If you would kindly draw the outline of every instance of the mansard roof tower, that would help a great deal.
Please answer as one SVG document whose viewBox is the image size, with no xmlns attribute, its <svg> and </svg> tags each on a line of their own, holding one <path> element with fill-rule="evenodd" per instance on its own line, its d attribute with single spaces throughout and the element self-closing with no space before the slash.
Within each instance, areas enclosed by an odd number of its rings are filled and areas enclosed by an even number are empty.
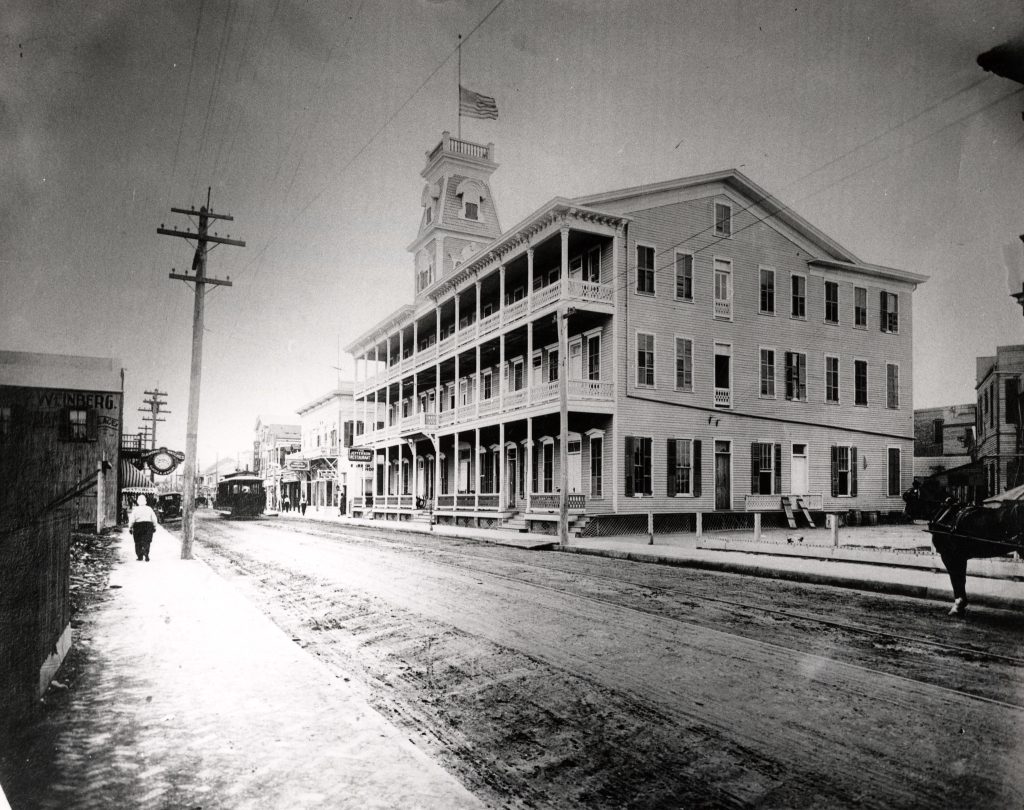
<svg viewBox="0 0 1024 810">
<path fill-rule="evenodd" d="M 408 248 L 415 256 L 415 292 L 418 301 L 440 280 L 451 275 L 469 258 L 502 233 L 489 181 L 498 164 L 494 160 L 494 144 L 481 145 L 453 137 L 445 130 L 439 144 L 427 153 L 427 163 L 421 174 L 426 183 L 421 196 L 422 215 L 417 238 Z"/>
</svg>

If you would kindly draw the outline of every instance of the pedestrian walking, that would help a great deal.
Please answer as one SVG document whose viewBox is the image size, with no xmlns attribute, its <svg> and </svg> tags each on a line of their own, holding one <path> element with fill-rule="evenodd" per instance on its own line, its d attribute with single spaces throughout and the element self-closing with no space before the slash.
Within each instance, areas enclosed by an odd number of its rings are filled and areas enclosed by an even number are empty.
<svg viewBox="0 0 1024 810">
<path fill-rule="evenodd" d="M 289 497 L 285 495 L 283 502 L 283 509 L 287 514 L 290 510 L 290 506 L 291 506 Z"/>
<path fill-rule="evenodd" d="M 301 494 L 300 506 L 301 514 L 304 516 L 306 512 L 307 502 L 305 494 Z"/>
<path fill-rule="evenodd" d="M 137 499 L 137 504 L 131 511 L 129 518 L 129 531 L 133 534 L 137 560 L 150 561 L 150 548 L 157 521 L 157 517 L 152 508 L 148 506 L 146 496 L 141 493 Z"/>
</svg>

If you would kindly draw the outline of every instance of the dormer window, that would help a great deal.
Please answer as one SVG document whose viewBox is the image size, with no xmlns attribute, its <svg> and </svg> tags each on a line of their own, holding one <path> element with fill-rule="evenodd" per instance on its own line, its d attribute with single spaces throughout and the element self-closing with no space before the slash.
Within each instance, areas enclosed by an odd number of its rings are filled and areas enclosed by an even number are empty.
<svg viewBox="0 0 1024 810">
<path fill-rule="evenodd" d="M 485 189 L 482 183 L 473 179 L 465 179 L 457 186 L 456 193 L 462 204 L 462 210 L 461 214 L 464 219 L 475 221 L 480 221 L 480 205 L 485 196 Z"/>
</svg>

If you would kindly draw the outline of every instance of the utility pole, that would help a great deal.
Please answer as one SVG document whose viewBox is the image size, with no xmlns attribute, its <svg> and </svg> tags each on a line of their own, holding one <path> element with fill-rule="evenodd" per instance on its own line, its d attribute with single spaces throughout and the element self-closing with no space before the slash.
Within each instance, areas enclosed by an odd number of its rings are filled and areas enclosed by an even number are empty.
<svg viewBox="0 0 1024 810">
<path fill-rule="evenodd" d="M 568 546 L 568 453 L 567 449 L 568 435 L 568 319 L 576 311 L 571 307 L 567 308 L 559 307 L 557 314 L 559 382 L 559 410 L 560 414 L 559 447 L 560 478 L 559 497 L 559 535 L 560 545 L 564 548 Z"/>
<path fill-rule="evenodd" d="M 160 227 L 156 230 L 158 234 L 180 237 L 195 242 L 196 247 L 192 265 L 192 275 L 170 272 L 169 278 L 194 283 L 194 306 L 190 385 L 182 499 L 182 528 L 181 559 L 192 559 L 196 486 L 198 421 L 204 323 L 205 287 L 210 284 L 225 286 L 231 286 L 230 278 L 223 280 L 206 277 L 206 265 L 209 243 L 245 247 L 245 242 L 209 233 L 209 220 L 214 219 L 234 221 L 231 215 L 213 213 L 210 204 L 210 191 L 208 187 L 207 204 L 198 210 L 192 209 L 171 208 L 172 212 L 198 218 L 196 233 L 188 229 L 184 231 Z"/>
<path fill-rule="evenodd" d="M 160 391 L 159 389 L 149 390 L 143 392 L 151 398 L 143 400 L 144 405 L 149 406 L 136 409 L 141 412 L 147 413 L 150 415 L 141 417 L 142 421 L 151 423 L 151 430 L 149 431 L 150 449 L 156 449 L 156 422 L 165 422 L 166 420 L 158 417 L 162 413 L 168 414 L 172 412 L 163 408 L 167 401 L 159 398 L 167 395 L 167 392 Z"/>
</svg>

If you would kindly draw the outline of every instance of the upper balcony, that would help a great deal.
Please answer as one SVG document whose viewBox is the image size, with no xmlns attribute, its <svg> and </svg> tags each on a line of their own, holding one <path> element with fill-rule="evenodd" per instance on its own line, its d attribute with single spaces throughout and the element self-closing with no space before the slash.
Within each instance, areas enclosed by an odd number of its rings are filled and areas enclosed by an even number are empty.
<svg viewBox="0 0 1024 810">
<path fill-rule="evenodd" d="M 571 278 L 566 281 L 557 280 L 516 301 L 512 301 L 481 319 L 465 325 L 437 342 L 419 349 L 400 359 L 394 358 L 391 364 L 364 380 L 356 382 L 356 393 L 360 394 L 377 387 L 394 382 L 409 374 L 442 361 L 478 342 L 497 339 L 503 332 L 520 327 L 532 317 L 537 317 L 561 305 L 609 314 L 614 312 L 614 285 Z"/>
</svg>

